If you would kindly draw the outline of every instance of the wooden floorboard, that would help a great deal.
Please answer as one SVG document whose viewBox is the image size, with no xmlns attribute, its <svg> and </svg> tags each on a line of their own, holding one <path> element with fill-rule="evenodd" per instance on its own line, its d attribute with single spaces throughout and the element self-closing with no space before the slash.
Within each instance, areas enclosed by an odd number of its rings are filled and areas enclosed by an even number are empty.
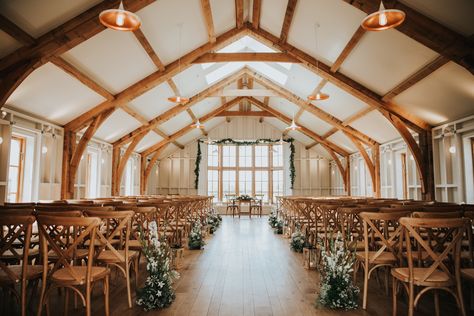
<svg viewBox="0 0 474 316">
<path fill-rule="evenodd" d="M 315 271 L 305 270 L 302 265 L 302 255 L 289 251 L 289 240 L 274 234 L 267 223 L 267 218 L 238 218 L 224 217 L 223 223 L 216 234 L 207 239 L 205 249 L 200 251 L 186 251 L 182 269 L 179 270 L 181 277 L 176 283 L 176 299 L 172 306 L 160 311 L 145 312 L 139 307 L 128 308 L 125 284 L 122 278 L 114 275 L 111 286 L 111 315 L 127 316 L 146 315 L 226 315 L 233 316 L 262 315 L 289 316 L 312 315 L 391 315 L 391 296 L 387 296 L 374 279 L 370 283 L 368 311 L 358 310 L 346 312 L 324 310 L 315 306 L 316 293 L 319 287 L 319 274 Z M 96 287 L 93 293 L 93 315 L 103 315 L 104 311 L 101 285 Z M 421 302 L 417 315 L 433 315 L 433 297 L 428 295 Z M 51 300 L 53 315 L 62 314 L 63 307 L 62 297 L 55 291 Z M 442 309 L 456 315 L 456 309 L 449 303 L 442 302 Z M 142 286 L 145 279 L 145 262 L 142 261 L 139 282 Z M 406 306 L 401 297 L 399 305 L 399 315 L 406 315 Z M 70 315 L 83 315 L 83 309 L 74 310 L 71 303 Z"/>
</svg>

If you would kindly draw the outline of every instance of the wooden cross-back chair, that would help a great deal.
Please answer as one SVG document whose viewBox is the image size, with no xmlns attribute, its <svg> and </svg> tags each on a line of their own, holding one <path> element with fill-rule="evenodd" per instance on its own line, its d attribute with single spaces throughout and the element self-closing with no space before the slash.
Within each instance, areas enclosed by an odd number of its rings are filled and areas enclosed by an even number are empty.
<svg viewBox="0 0 474 316">
<path fill-rule="evenodd" d="M 474 211 L 466 211 L 463 216 L 467 219 L 467 223 L 466 230 L 467 240 L 463 240 L 463 251 L 460 257 L 465 260 L 464 265 L 462 262 L 461 274 L 462 278 L 469 283 L 470 293 L 470 311 L 474 310 L 474 233 L 473 235 L 474 227 Z"/>
<path fill-rule="evenodd" d="M 400 236 L 403 228 L 398 224 L 398 219 L 409 214 L 407 212 L 391 213 L 380 213 L 372 211 L 357 213 L 358 217 L 362 223 L 362 231 L 364 246 L 363 251 L 356 251 L 356 262 L 354 272 L 355 276 L 361 264 L 364 270 L 363 306 L 363 310 L 367 308 L 368 292 L 368 282 L 373 272 L 380 268 L 391 268 L 396 266 L 399 262 L 399 257 L 397 244 L 400 242 Z M 386 270 L 386 286 L 388 292 L 388 276 L 389 270 Z"/>
<path fill-rule="evenodd" d="M 371 207 L 342 207 L 337 209 L 337 214 L 338 226 L 344 240 L 348 240 L 348 248 L 352 250 L 364 250 L 364 228 L 363 221 L 359 215 L 363 212 L 378 212 L 378 208 L 370 206 Z"/>
<path fill-rule="evenodd" d="M 96 230 L 100 223 L 100 219 L 95 217 L 86 218 L 79 217 L 39 215 L 37 217 L 40 235 L 40 240 L 43 264 L 45 266 L 49 266 L 51 261 L 49 256 L 52 251 L 55 255 L 55 259 L 51 269 L 48 274 L 48 282 L 43 282 L 41 290 L 39 315 L 40 315 L 45 304 L 47 313 L 49 316 L 49 296 L 55 288 L 66 288 L 65 305 L 65 311 L 66 313 L 69 299 L 69 290 L 71 290 L 80 297 L 85 308 L 87 316 L 91 316 L 91 294 L 93 282 L 103 281 L 105 314 L 109 316 L 109 268 L 94 266 L 94 243 L 96 235 Z M 85 241 L 89 241 L 89 246 L 85 257 L 78 257 L 78 249 L 84 246 Z M 62 231 L 67 231 L 71 234 L 67 244 L 64 243 Z M 81 292 L 81 287 L 84 287 L 84 293 Z M 44 280 L 46 277 L 46 271 L 44 270 Z M 86 265 L 82 265 L 85 261 Z"/>
<path fill-rule="evenodd" d="M 131 220 L 134 215 L 134 211 L 94 211 L 90 210 L 85 212 L 86 216 L 100 218 L 100 228 L 96 230 L 96 234 L 99 244 L 95 251 L 95 260 L 99 263 L 105 264 L 108 267 L 113 266 L 119 269 L 123 274 L 126 280 L 128 301 L 129 308 L 132 307 L 130 272 L 132 263 L 134 267 L 136 285 L 138 282 L 138 252 L 129 249 L 129 242 L 131 227 Z"/>
<path fill-rule="evenodd" d="M 397 315 L 397 295 L 399 284 L 402 284 L 408 294 L 409 299 L 408 306 L 408 312 L 409 316 L 413 315 L 418 302 L 423 295 L 430 291 L 434 291 L 435 311 L 436 315 L 439 315 L 439 291 L 445 291 L 451 294 L 454 298 L 461 314 L 465 316 L 465 312 L 461 287 L 460 258 L 461 242 L 466 228 L 467 220 L 460 218 L 414 218 L 404 217 L 400 219 L 400 223 L 403 227 L 403 232 L 402 237 L 407 250 L 407 261 L 408 267 L 398 267 L 391 270 L 393 282 L 393 315 Z M 430 235 L 429 230 L 441 230 L 446 232 L 446 237 L 444 241 L 440 243 L 432 239 L 428 239 Z M 420 249 L 428 254 L 424 261 L 426 266 L 421 267 L 417 266 L 413 254 Z M 421 288 L 420 292 L 415 292 L 415 288 Z"/>
<path fill-rule="evenodd" d="M 30 215 L 12 215 L 2 214 L 0 217 L 1 236 L 0 241 L 0 286 L 13 293 L 18 302 L 22 316 L 27 315 L 27 283 L 34 282 L 36 287 L 38 280 L 43 276 L 45 267 L 38 265 L 33 265 L 29 264 L 30 258 L 32 231 L 32 226 L 35 221 L 35 217 Z M 20 291 L 16 291 L 16 284 L 20 283 Z M 2 308 L 6 307 L 5 304 Z"/>
</svg>

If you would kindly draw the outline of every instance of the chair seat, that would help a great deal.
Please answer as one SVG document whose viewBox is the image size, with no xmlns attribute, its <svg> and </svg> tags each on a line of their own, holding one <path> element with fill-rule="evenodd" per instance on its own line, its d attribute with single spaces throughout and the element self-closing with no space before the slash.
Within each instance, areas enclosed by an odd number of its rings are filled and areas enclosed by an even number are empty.
<svg viewBox="0 0 474 316">
<path fill-rule="evenodd" d="M 414 282 L 415 285 L 432 285 L 436 284 L 436 286 L 450 286 L 454 284 L 454 280 L 450 279 L 448 274 L 443 271 L 437 269 L 424 281 L 421 280 L 424 276 L 429 268 L 414 268 L 414 274 L 413 272 Z M 409 282 L 409 268 L 393 268 L 391 271 L 392 276 L 404 282 Z"/>
<path fill-rule="evenodd" d="M 375 256 L 377 252 L 373 251 L 369 251 L 368 254 L 369 262 L 373 264 L 393 264 L 397 262 L 397 259 L 392 252 L 382 252 L 376 259 Z M 356 258 L 360 261 L 364 261 L 365 259 L 365 252 L 363 251 L 360 251 L 356 252 Z"/>
<path fill-rule="evenodd" d="M 137 250 L 141 250 L 142 249 L 142 245 L 140 240 L 129 240 L 129 249 Z"/>
<path fill-rule="evenodd" d="M 104 245 L 104 241 L 103 243 L 100 239 L 96 238 L 94 241 L 94 247 L 100 247 Z M 115 245 L 120 243 L 120 240 L 118 239 L 113 239 L 109 241 L 111 245 Z M 90 244 L 90 240 L 88 240 L 84 242 L 84 244 L 87 248 Z"/>
<path fill-rule="evenodd" d="M 0 283 L 3 284 L 8 284 L 18 282 L 22 277 L 22 265 L 11 265 L 7 268 L 11 270 L 13 274 L 14 274 L 19 278 L 16 280 L 12 280 L 8 274 L 2 269 L 0 269 Z M 35 279 L 41 277 L 43 272 L 43 266 L 41 265 L 28 265 L 27 268 L 26 279 L 29 280 Z"/>
<path fill-rule="evenodd" d="M 107 251 L 102 251 L 97 258 L 97 260 L 106 263 L 120 263 L 121 261 L 114 252 L 113 252 L 109 250 L 105 250 Z M 129 258 L 131 259 L 139 255 L 137 251 L 129 250 Z M 117 250 L 118 254 L 119 252 L 124 258 L 125 256 L 125 250 Z"/>
<path fill-rule="evenodd" d="M 464 269 L 461 269 L 461 274 L 462 278 L 463 278 L 471 282 L 474 282 L 474 268 L 468 268 Z"/>
<path fill-rule="evenodd" d="M 364 250 L 365 248 L 365 242 L 361 240 L 357 241 L 353 241 L 349 242 L 349 246 L 351 250 Z"/>
<path fill-rule="evenodd" d="M 87 266 L 74 266 L 69 268 L 62 268 L 54 272 L 51 276 L 51 280 L 56 283 L 66 284 L 71 285 L 78 285 L 85 284 L 86 280 Z M 109 269 L 105 267 L 101 267 L 93 266 L 91 269 L 91 281 L 93 282 L 103 278 L 110 273 Z M 72 273 L 70 269 L 74 270 Z"/>
</svg>

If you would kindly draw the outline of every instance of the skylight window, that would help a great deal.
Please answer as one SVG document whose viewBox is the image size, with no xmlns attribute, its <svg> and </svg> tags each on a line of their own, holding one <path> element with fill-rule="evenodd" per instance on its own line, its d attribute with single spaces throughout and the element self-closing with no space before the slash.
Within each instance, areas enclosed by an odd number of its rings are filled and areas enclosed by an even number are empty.
<svg viewBox="0 0 474 316">
<path fill-rule="evenodd" d="M 210 85 L 226 77 L 232 73 L 244 67 L 245 63 L 239 62 L 234 62 L 230 63 L 227 63 L 224 65 L 209 73 L 205 76 L 207 83 Z"/>
<path fill-rule="evenodd" d="M 248 66 L 254 69 L 266 77 L 280 84 L 281 85 L 285 85 L 288 78 L 288 75 L 283 73 L 284 72 L 279 71 L 273 67 L 269 66 L 267 63 L 255 62 L 250 62 L 252 63 L 248 63 Z"/>
</svg>

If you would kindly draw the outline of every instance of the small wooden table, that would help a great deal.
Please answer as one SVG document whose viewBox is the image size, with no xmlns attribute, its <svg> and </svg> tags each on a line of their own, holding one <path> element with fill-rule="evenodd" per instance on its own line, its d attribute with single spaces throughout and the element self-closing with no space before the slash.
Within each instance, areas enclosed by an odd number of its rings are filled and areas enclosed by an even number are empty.
<svg viewBox="0 0 474 316">
<path fill-rule="evenodd" d="M 252 202 L 253 199 L 238 199 L 239 203 L 239 218 L 242 211 L 242 204 L 248 204 L 249 216 L 249 218 L 251 218 L 252 212 L 251 206 Z"/>
</svg>

